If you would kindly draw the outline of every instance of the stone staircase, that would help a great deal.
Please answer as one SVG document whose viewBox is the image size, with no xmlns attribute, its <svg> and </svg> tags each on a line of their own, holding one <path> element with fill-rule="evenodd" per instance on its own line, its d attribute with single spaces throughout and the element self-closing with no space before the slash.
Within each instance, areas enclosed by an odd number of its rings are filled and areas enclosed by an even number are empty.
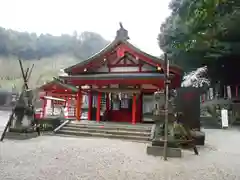
<svg viewBox="0 0 240 180">
<path fill-rule="evenodd" d="M 119 123 L 109 123 L 111 122 L 99 123 L 92 122 L 86 123 L 81 123 L 71 122 L 66 124 L 57 131 L 54 133 L 61 135 L 82 136 L 101 137 L 106 138 L 125 139 L 133 141 L 137 141 L 146 142 L 150 140 L 151 134 L 152 125 L 150 124 L 143 124 L 135 125 Z"/>
</svg>

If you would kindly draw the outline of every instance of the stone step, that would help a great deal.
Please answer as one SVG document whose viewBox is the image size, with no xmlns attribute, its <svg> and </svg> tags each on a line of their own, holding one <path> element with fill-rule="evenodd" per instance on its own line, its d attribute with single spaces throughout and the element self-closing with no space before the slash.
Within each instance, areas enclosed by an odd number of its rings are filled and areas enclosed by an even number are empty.
<svg viewBox="0 0 240 180">
<path fill-rule="evenodd" d="M 93 133 L 98 133 L 115 134 L 129 136 L 129 135 L 132 136 L 130 135 L 139 136 L 145 136 L 150 137 L 151 133 L 150 129 L 149 131 L 134 131 L 130 130 L 130 131 L 127 129 L 113 129 L 113 128 L 111 129 L 107 128 L 109 129 L 101 128 L 95 128 L 87 127 L 89 128 L 83 127 L 85 128 L 81 127 L 76 127 L 68 126 L 64 126 L 65 127 L 61 128 L 61 130 L 72 131 L 77 131 Z"/>
<path fill-rule="evenodd" d="M 220 129 L 222 128 L 221 124 L 216 118 L 208 117 L 201 117 L 200 119 L 201 127 L 205 128 Z"/>
<path fill-rule="evenodd" d="M 127 136 L 125 135 L 113 134 L 102 132 L 88 132 L 87 130 L 85 131 L 79 131 L 63 130 L 64 129 L 57 131 L 57 134 L 71 135 L 78 136 L 82 136 L 99 137 L 110 138 L 121 139 L 125 139 L 137 141 L 142 141 L 146 142 L 150 140 L 149 139 L 150 137 L 145 136 L 127 135 Z"/>
<path fill-rule="evenodd" d="M 146 132 L 150 132 L 151 130 L 151 126 L 148 125 L 147 127 L 142 126 L 128 125 L 130 126 L 124 125 L 113 125 L 105 124 L 107 125 L 101 124 L 80 124 L 70 123 L 65 126 L 66 127 L 83 128 L 99 129 L 112 130 L 116 130 L 131 131 Z"/>
</svg>

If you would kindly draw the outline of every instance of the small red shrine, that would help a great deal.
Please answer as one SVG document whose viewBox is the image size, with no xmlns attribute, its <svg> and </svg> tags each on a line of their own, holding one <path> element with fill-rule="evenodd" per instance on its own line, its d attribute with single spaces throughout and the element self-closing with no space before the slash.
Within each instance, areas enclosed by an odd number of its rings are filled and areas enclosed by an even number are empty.
<svg viewBox="0 0 240 180">
<path fill-rule="evenodd" d="M 38 112 L 37 115 L 38 118 L 45 117 L 46 113 L 47 99 L 44 97 L 48 96 L 52 96 L 52 97 L 64 99 L 66 101 L 62 101 L 52 100 L 51 104 L 59 104 L 62 106 L 66 106 L 68 112 L 70 112 L 68 116 L 65 117 L 70 118 L 76 117 L 75 116 L 75 108 L 76 96 L 78 92 L 78 88 L 75 87 L 64 83 L 60 80 L 55 78 L 54 80 L 47 83 L 43 85 L 39 88 L 42 93 L 38 94 L 40 95 L 40 99 L 43 101 L 42 106 L 42 108 L 40 114 Z"/>
<path fill-rule="evenodd" d="M 164 61 L 147 53 L 142 51 L 129 42 L 128 32 L 120 23 L 120 28 L 117 32 L 116 38 L 109 45 L 99 52 L 86 60 L 65 69 L 66 76 L 59 76 L 60 81 L 54 81 L 41 87 L 43 90 L 55 97 L 63 97 L 69 99 L 74 99 L 75 103 L 75 111 L 74 115 L 79 121 L 83 112 L 83 97 L 87 97 L 87 119 L 89 120 L 122 122 L 130 122 L 133 124 L 142 122 L 144 114 L 152 114 L 154 103 L 152 98 L 151 102 L 143 99 L 149 99 L 145 97 L 153 97 L 153 93 L 160 89 L 164 89 Z M 183 72 L 181 68 L 175 65 L 170 64 L 169 68 L 171 81 L 170 88 L 175 88 L 180 87 Z"/>
</svg>

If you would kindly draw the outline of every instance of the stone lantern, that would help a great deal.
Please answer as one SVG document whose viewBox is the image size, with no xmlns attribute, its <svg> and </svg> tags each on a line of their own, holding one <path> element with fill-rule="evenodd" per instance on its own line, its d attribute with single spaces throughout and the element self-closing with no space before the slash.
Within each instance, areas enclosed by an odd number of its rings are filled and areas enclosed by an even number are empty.
<svg viewBox="0 0 240 180">
<path fill-rule="evenodd" d="M 159 123 L 159 122 L 163 123 L 164 121 L 164 102 L 165 96 L 164 91 L 156 91 L 154 94 L 154 98 L 157 103 L 154 110 L 153 114 L 153 118 L 155 122 L 155 123 Z"/>
<path fill-rule="evenodd" d="M 176 95 L 175 96 L 173 89 L 170 93 L 168 108 L 169 109 L 165 110 L 165 103 L 164 98 L 165 100 L 165 95 L 164 91 L 156 91 L 154 94 L 154 99 L 156 100 L 157 104 L 157 105 L 154 110 L 153 115 L 153 119 L 155 122 L 155 128 L 153 140 L 153 144 L 155 144 L 162 140 L 164 135 L 164 130 L 165 114 L 167 110 L 168 116 L 168 120 L 169 124 L 168 125 L 169 133 L 168 133 L 170 137 L 169 138 L 169 139 L 173 139 L 174 134 L 173 129 L 173 123 L 175 120 L 175 113 L 174 111 L 175 107 L 174 98 Z"/>
<path fill-rule="evenodd" d="M 159 90 L 154 93 L 154 98 L 157 104 L 155 104 L 155 107 L 153 113 L 153 119 L 155 123 L 154 133 L 153 138 L 153 142 L 159 141 L 161 139 L 162 133 L 162 127 L 164 123 L 165 112 L 164 109 L 164 101 L 165 95 L 163 91 L 159 91 Z"/>
</svg>

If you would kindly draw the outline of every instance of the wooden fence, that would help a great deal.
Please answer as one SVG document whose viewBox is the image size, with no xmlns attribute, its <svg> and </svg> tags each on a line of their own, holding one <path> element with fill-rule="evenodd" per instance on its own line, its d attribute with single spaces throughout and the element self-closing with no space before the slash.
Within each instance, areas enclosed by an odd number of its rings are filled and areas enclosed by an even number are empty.
<svg viewBox="0 0 240 180">
<path fill-rule="evenodd" d="M 217 99 L 240 99 L 240 95 L 239 93 L 240 89 L 240 85 L 230 85 L 226 86 L 221 87 L 223 88 L 216 87 L 212 87 L 208 88 L 208 90 L 200 96 L 200 102 L 203 103 L 207 101 L 211 101 Z"/>
</svg>

